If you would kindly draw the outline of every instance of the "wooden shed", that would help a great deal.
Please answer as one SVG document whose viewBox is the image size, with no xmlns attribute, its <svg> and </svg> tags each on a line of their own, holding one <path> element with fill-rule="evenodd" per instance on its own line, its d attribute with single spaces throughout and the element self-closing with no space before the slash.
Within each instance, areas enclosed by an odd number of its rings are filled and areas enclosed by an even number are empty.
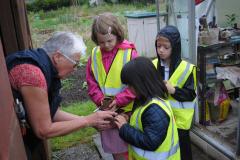
<svg viewBox="0 0 240 160">
<path fill-rule="evenodd" d="M 12 95 L 11 87 L 9 82 L 7 68 L 6 69 L 5 57 L 9 54 L 16 51 L 26 49 L 32 47 L 30 33 L 28 24 L 25 4 L 25 0 L 1 0 L 0 3 L 0 57 L 0 107 L 0 124 L 1 128 L 0 135 L 0 160 L 25 160 L 27 159 L 20 129 L 18 121 L 16 114 L 14 110 L 14 99 Z M 47 155 L 44 148 L 45 147 L 41 147 L 42 151 L 41 155 Z"/>
</svg>

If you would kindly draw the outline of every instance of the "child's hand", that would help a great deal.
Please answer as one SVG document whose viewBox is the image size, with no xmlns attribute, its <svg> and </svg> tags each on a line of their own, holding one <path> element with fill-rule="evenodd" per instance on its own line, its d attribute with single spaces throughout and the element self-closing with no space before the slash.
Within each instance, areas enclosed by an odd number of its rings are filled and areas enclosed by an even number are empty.
<svg viewBox="0 0 240 160">
<path fill-rule="evenodd" d="M 128 114 L 124 113 L 120 113 L 119 115 L 123 116 L 128 123 L 130 116 Z"/>
<path fill-rule="evenodd" d="M 118 128 L 120 129 L 121 128 L 123 124 L 127 123 L 127 122 L 124 116 L 120 115 L 118 115 L 113 119 L 116 121 L 114 121 Z"/>
<path fill-rule="evenodd" d="M 168 92 L 168 93 L 173 94 L 175 93 L 175 88 L 171 85 L 169 81 L 164 80 L 164 82 L 167 88 Z"/>
<path fill-rule="evenodd" d="M 109 110 L 113 111 L 117 110 L 116 100 L 115 99 L 109 104 L 108 109 Z"/>
<path fill-rule="evenodd" d="M 101 102 L 101 104 L 100 109 L 105 111 L 110 110 L 111 110 L 112 106 L 110 106 L 114 100 L 113 101 L 113 97 L 105 97 Z"/>
</svg>

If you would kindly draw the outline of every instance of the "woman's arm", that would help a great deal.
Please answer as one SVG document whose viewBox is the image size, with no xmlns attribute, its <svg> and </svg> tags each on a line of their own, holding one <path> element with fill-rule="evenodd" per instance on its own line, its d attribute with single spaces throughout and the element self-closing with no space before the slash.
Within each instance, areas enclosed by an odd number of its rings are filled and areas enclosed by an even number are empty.
<svg viewBox="0 0 240 160">
<path fill-rule="evenodd" d="M 107 111 L 103 112 L 98 112 L 88 116 L 83 117 L 71 116 L 68 114 L 64 114 L 63 112 L 59 112 L 57 116 L 58 117 L 55 117 L 58 122 L 52 122 L 51 120 L 49 107 L 48 100 L 48 96 L 46 91 L 42 89 L 37 87 L 28 86 L 24 86 L 20 88 L 20 91 L 23 97 L 25 106 L 30 124 L 34 131 L 37 136 L 42 139 L 58 136 L 64 135 L 72 132 L 84 127 L 91 126 L 102 126 L 109 124 L 109 121 L 104 120 L 107 119 L 112 119 L 115 114 L 115 113 Z M 71 120 L 69 119 L 74 118 Z"/>
<path fill-rule="evenodd" d="M 55 122 L 64 121 L 68 121 L 78 119 L 80 116 L 72 114 L 73 113 L 70 113 L 63 111 L 58 108 L 57 112 L 56 112 L 54 117 L 53 118 L 54 123 Z"/>
</svg>

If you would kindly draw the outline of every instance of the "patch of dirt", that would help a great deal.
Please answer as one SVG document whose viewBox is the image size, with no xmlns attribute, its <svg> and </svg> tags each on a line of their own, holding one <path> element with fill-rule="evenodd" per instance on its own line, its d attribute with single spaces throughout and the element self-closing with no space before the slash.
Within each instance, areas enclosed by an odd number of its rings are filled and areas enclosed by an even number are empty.
<svg viewBox="0 0 240 160">
<path fill-rule="evenodd" d="M 71 74 L 68 78 L 69 87 L 63 87 L 61 91 L 61 95 L 63 99 L 62 100 L 62 104 L 65 105 L 76 102 L 85 101 L 89 100 L 89 97 L 87 93 L 86 76 L 86 67 L 85 65 L 83 66 L 78 67 L 78 69 Z"/>
</svg>

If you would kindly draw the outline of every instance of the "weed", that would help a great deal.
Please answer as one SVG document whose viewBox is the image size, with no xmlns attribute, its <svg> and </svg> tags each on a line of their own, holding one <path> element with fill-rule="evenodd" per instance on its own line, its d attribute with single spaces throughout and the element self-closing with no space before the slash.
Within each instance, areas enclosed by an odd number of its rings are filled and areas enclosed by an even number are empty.
<svg viewBox="0 0 240 160">
<path fill-rule="evenodd" d="M 62 80 L 62 87 L 63 85 L 62 89 L 66 90 L 71 89 L 73 85 L 72 84 L 74 80 L 75 79 L 69 78 Z"/>
</svg>

